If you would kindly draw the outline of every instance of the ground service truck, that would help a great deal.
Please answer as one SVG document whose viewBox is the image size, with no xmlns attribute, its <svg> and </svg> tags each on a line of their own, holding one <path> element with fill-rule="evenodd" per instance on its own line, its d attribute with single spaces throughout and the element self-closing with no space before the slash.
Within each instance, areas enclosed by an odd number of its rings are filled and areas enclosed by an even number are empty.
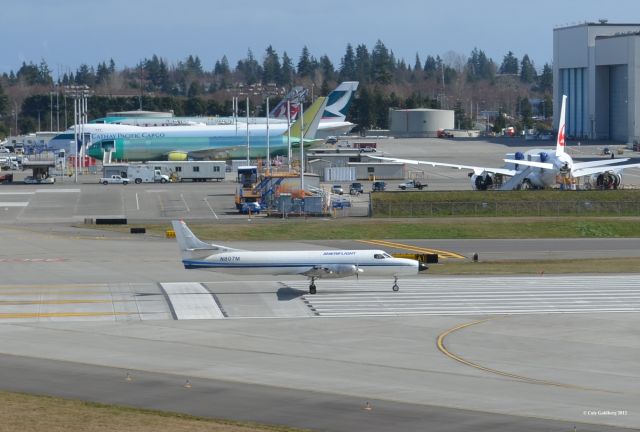
<svg viewBox="0 0 640 432">
<path fill-rule="evenodd" d="M 170 180 L 169 176 L 161 173 L 160 169 L 156 169 L 152 166 L 148 165 L 129 165 L 127 172 L 127 177 L 137 184 L 144 183 L 152 183 L 156 182 L 165 183 L 169 182 Z"/>
</svg>

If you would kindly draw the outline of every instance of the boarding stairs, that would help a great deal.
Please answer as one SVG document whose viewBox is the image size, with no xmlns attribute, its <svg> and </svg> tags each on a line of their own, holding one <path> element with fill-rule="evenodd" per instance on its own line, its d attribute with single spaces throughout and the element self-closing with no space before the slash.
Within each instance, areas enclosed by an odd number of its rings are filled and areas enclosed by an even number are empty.
<svg viewBox="0 0 640 432">
<path fill-rule="evenodd" d="M 521 190 L 523 182 L 526 178 L 532 171 L 534 167 L 527 166 L 526 168 L 520 171 L 515 175 L 510 178 L 506 181 L 502 183 L 502 185 L 496 190 Z"/>
</svg>

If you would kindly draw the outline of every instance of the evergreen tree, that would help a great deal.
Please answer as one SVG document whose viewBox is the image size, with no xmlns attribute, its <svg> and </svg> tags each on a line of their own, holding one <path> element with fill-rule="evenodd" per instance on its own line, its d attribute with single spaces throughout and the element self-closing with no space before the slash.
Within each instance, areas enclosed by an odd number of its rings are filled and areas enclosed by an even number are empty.
<svg viewBox="0 0 640 432">
<path fill-rule="evenodd" d="M 420 58 L 418 53 L 417 52 L 415 58 L 414 71 L 422 70 L 423 68 Z M 426 62 L 425 65 L 426 67 Z"/>
<path fill-rule="evenodd" d="M 530 103 L 528 98 L 525 97 L 518 100 L 518 105 L 523 126 L 528 129 L 533 126 L 532 113 L 532 107 Z"/>
<path fill-rule="evenodd" d="M 363 44 L 361 44 L 356 47 L 355 64 L 355 71 L 356 79 L 361 83 L 369 83 L 371 76 L 371 59 L 367 47 Z"/>
<path fill-rule="evenodd" d="M 39 68 L 32 63 L 28 65 L 24 62 L 22 62 L 22 65 L 18 71 L 16 75 L 17 80 L 23 81 L 26 85 L 35 85 L 40 84 L 39 79 Z"/>
<path fill-rule="evenodd" d="M 0 118 L 3 118 L 8 115 L 9 111 L 9 100 L 6 94 L 5 93 L 1 83 L 0 84 Z"/>
<path fill-rule="evenodd" d="M 297 72 L 300 77 L 312 77 L 313 73 L 313 62 L 308 49 L 306 45 L 303 48 L 297 67 Z"/>
<path fill-rule="evenodd" d="M 320 72 L 322 75 L 323 82 L 328 81 L 333 81 L 335 78 L 335 72 L 334 67 L 331 61 L 327 55 L 320 56 L 319 66 Z"/>
<path fill-rule="evenodd" d="M 293 64 L 292 60 L 285 51 L 282 58 L 281 79 L 281 85 L 285 85 L 290 86 L 294 81 L 295 70 Z"/>
<path fill-rule="evenodd" d="M 238 62 L 236 69 L 243 74 L 246 84 L 250 85 L 257 83 L 262 74 L 260 65 L 255 59 L 251 49 L 248 50 L 247 58 Z"/>
<path fill-rule="evenodd" d="M 280 62 L 278 55 L 272 47 L 273 46 L 269 45 L 266 50 L 262 70 L 262 81 L 264 84 L 273 83 L 280 85 L 282 81 L 281 76 L 282 72 Z"/>
<path fill-rule="evenodd" d="M 495 71 L 495 66 L 492 60 L 487 57 L 484 51 L 474 48 L 467 63 L 467 77 L 469 81 L 488 80 L 494 79 Z"/>
<path fill-rule="evenodd" d="M 367 86 L 361 86 L 358 92 L 358 97 L 354 99 L 351 111 L 353 115 L 353 122 L 358 125 L 355 130 L 363 131 L 370 129 L 373 123 L 373 115 L 372 108 L 373 98 Z"/>
<path fill-rule="evenodd" d="M 426 77 L 430 79 L 436 77 L 438 69 L 438 65 L 435 58 L 433 56 L 429 55 L 426 59 L 424 63 L 424 70 Z"/>
<path fill-rule="evenodd" d="M 96 80 L 94 71 L 93 67 L 91 67 L 85 64 L 81 64 L 76 72 L 75 79 L 75 85 L 82 85 L 93 86 Z"/>
<path fill-rule="evenodd" d="M 96 71 L 96 84 L 100 85 L 106 83 L 110 74 L 107 66 L 105 62 L 103 62 L 98 64 Z"/>
<path fill-rule="evenodd" d="M 352 81 L 357 79 L 356 75 L 356 71 L 355 56 L 353 48 L 351 44 L 347 44 L 345 55 L 341 58 L 341 64 L 339 72 L 339 77 L 341 81 Z"/>
<path fill-rule="evenodd" d="M 501 65 L 498 71 L 502 74 L 518 74 L 518 61 L 511 50 L 504 57 Z"/>
<path fill-rule="evenodd" d="M 547 63 L 545 63 L 541 74 L 539 77 L 539 82 L 538 87 L 541 92 L 550 93 L 553 88 L 553 72 L 551 66 Z"/>
<path fill-rule="evenodd" d="M 525 54 L 522 59 L 521 66 L 520 78 L 522 82 L 529 83 L 533 83 L 537 77 L 537 73 L 535 69 L 534 65 L 530 60 L 529 56 Z"/>
<path fill-rule="evenodd" d="M 378 40 L 371 54 L 371 71 L 374 82 L 385 85 L 391 83 L 394 69 L 394 61 L 393 57 L 389 52 L 381 40 Z"/>
</svg>

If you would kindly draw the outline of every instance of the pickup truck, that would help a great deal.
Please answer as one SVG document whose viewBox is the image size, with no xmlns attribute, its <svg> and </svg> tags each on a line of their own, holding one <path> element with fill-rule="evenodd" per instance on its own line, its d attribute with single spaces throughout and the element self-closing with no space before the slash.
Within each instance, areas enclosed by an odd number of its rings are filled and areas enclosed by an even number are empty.
<svg viewBox="0 0 640 432">
<path fill-rule="evenodd" d="M 402 190 L 410 189 L 412 188 L 416 188 L 420 190 L 424 189 L 423 188 L 429 186 L 425 183 L 421 183 L 420 181 L 414 180 L 407 180 L 399 185 L 398 187 Z"/>
<path fill-rule="evenodd" d="M 122 177 L 119 175 L 113 175 L 109 177 L 104 177 L 100 179 L 100 183 L 104 185 L 111 184 L 120 184 L 127 185 L 130 181 L 128 178 Z"/>
</svg>

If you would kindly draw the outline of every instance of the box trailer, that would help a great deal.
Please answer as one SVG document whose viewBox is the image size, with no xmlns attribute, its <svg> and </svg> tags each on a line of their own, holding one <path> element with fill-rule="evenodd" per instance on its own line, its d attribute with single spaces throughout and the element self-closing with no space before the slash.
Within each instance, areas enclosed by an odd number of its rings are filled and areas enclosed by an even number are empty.
<svg viewBox="0 0 640 432">
<path fill-rule="evenodd" d="M 166 175 L 179 181 L 185 181 L 190 180 L 194 182 L 201 182 L 211 180 L 215 180 L 219 181 L 225 179 L 226 167 L 226 162 L 222 161 L 150 161 L 145 164 L 152 166 L 155 169 L 160 170 L 162 174 Z"/>
</svg>

